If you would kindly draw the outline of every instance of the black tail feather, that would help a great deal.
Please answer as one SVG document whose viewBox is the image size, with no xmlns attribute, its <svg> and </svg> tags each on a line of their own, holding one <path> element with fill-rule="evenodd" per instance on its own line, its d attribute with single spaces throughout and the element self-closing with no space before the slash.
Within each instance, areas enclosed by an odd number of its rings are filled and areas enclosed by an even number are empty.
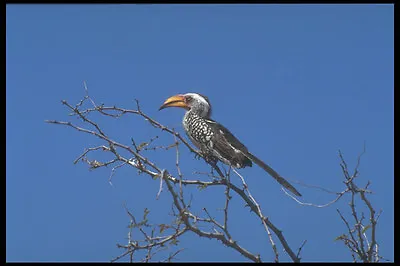
<svg viewBox="0 0 400 266">
<path fill-rule="evenodd" d="M 302 196 L 289 182 L 282 177 L 274 170 L 254 155 L 247 151 L 245 154 L 247 157 L 262 168 L 274 178 L 277 182 L 290 191 L 299 197 Z"/>
</svg>

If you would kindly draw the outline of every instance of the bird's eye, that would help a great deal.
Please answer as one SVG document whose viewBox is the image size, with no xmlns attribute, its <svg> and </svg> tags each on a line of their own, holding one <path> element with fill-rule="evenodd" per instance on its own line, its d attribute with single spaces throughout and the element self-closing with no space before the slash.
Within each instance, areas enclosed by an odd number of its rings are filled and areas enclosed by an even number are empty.
<svg viewBox="0 0 400 266">
<path fill-rule="evenodd" d="M 186 96 L 185 98 L 186 102 L 190 102 L 194 99 L 190 96 Z"/>
</svg>

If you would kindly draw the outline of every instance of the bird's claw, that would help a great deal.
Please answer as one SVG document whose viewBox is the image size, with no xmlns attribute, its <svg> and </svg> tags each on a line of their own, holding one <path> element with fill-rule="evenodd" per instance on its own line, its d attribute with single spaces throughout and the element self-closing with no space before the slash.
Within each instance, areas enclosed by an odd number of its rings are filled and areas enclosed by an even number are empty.
<svg viewBox="0 0 400 266">
<path fill-rule="evenodd" d="M 199 159 L 198 160 L 203 157 L 204 157 L 201 151 L 196 151 L 195 156 L 194 155 L 195 159 Z"/>
</svg>

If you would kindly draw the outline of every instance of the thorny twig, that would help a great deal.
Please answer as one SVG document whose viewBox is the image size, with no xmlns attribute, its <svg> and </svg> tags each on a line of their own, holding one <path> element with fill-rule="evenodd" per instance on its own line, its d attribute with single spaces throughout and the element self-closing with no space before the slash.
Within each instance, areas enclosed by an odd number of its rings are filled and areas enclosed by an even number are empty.
<svg viewBox="0 0 400 266">
<path fill-rule="evenodd" d="M 336 240 L 341 240 L 351 252 L 354 261 L 359 260 L 363 262 L 379 262 L 382 258 L 378 252 L 378 244 L 376 240 L 376 227 L 381 211 L 376 216 L 376 212 L 366 195 L 366 193 L 372 193 L 367 189 L 370 183 L 369 180 L 364 188 L 358 187 L 354 182 L 355 178 L 358 177 L 359 172 L 360 158 L 365 152 L 365 142 L 362 153 L 358 156 L 356 165 L 352 176 L 351 174 L 350 176 L 348 167 L 344 159 L 342 152 L 339 149 L 340 164 L 343 173 L 345 177 L 345 181 L 343 182 L 347 187 L 346 192 L 350 193 L 350 200 L 349 204 L 352 216 L 355 224 L 351 226 L 349 221 L 344 216 L 338 208 L 337 211 L 340 217 L 346 226 L 347 230 L 347 234 L 343 234 L 336 238 Z M 366 206 L 370 214 L 369 222 L 366 226 L 364 223 L 365 218 L 363 213 L 359 214 L 356 208 L 357 197 Z M 367 235 L 368 230 L 370 233 L 370 241 Z"/>
<path fill-rule="evenodd" d="M 128 234 L 128 245 L 123 245 L 117 244 L 117 247 L 125 249 L 123 253 L 110 261 L 113 262 L 119 260 L 129 254 L 132 262 L 133 254 L 137 252 L 142 250 L 147 251 L 145 258 L 141 261 L 147 262 L 157 253 L 166 249 L 166 245 L 174 246 L 176 239 L 187 231 L 187 228 L 183 227 L 179 224 L 175 226 L 167 226 L 163 224 L 159 225 L 153 225 L 149 224 L 147 218 L 149 211 L 145 208 L 143 218 L 139 223 L 133 214 L 124 206 L 127 213 L 131 219 L 130 225 L 129 226 L 130 230 Z M 132 229 L 137 228 L 144 238 L 144 239 L 139 241 L 132 239 Z M 164 236 L 154 236 L 155 229 L 156 227 L 161 228 L 160 231 L 164 232 L 168 230 L 173 232 L 168 235 Z M 166 260 L 172 260 L 182 249 L 171 254 Z M 156 251 L 152 252 L 153 248 Z M 147 228 L 151 228 L 150 230 Z"/>
<path fill-rule="evenodd" d="M 300 262 L 300 253 L 307 240 L 304 240 L 297 253 L 293 252 L 282 233 L 262 212 L 260 206 L 251 194 L 243 177 L 233 168 L 231 169 L 241 178 L 243 189 L 233 184 L 230 180 L 230 171 L 224 174 L 216 164 L 203 157 L 201 153 L 190 145 L 178 132 L 163 125 L 145 114 L 140 108 L 139 101 L 135 100 L 137 109 L 133 110 L 112 106 L 97 105 L 89 96 L 87 87 L 85 82 L 85 97 L 74 107 L 65 100 L 61 102 L 84 122 L 92 126 L 95 130 L 81 127 L 69 122 L 54 120 L 45 120 L 49 123 L 68 126 L 78 131 L 96 136 L 108 144 L 86 149 L 74 162 L 83 161 L 90 165 L 91 169 L 120 163 L 112 168 L 109 180 L 110 183 L 116 169 L 123 166 L 131 166 L 153 178 L 160 178 L 160 185 L 157 198 L 161 195 L 163 180 L 165 183 L 173 199 L 173 212 L 177 219 L 175 224 L 148 225 L 145 217 L 143 222 L 137 222 L 132 213 L 126 210 L 131 219 L 130 230 L 128 234 L 128 245 L 116 245 L 126 250 L 111 261 L 116 261 L 128 255 L 133 262 L 134 253 L 140 250 L 147 250 L 146 256 L 142 261 L 149 262 L 155 253 L 165 250 L 165 243 L 177 244 L 177 238 L 189 230 L 202 237 L 220 240 L 225 245 L 235 250 L 252 261 L 261 262 L 261 258 L 245 249 L 236 242 L 229 231 L 228 214 L 229 202 L 232 197 L 231 191 L 241 198 L 260 219 L 266 231 L 275 255 L 275 261 L 279 262 L 279 255 L 271 231 L 275 234 L 284 249 L 294 262 Z M 117 118 L 127 114 L 138 115 L 155 128 L 173 135 L 174 141 L 172 145 L 148 147 L 158 136 L 138 145 L 131 139 L 133 148 L 109 138 L 98 124 L 86 117 L 92 112 L 97 112 L 108 117 Z M 222 223 L 217 222 L 204 207 L 207 218 L 196 216 L 190 210 L 190 205 L 185 202 L 183 191 L 183 186 L 194 185 L 203 188 L 214 186 L 225 186 L 225 196 L 224 217 Z M 336 193 L 337 197 L 332 201 L 323 205 L 318 205 L 301 202 L 283 190 L 301 205 L 320 207 L 326 207 L 336 202 L 347 192 L 359 193 L 371 212 L 370 218 L 373 235 L 370 242 L 367 241 L 366 259 L 377 261 L 381 257 L 377 256 L 378 246 L 375 238 L 376 222 L 380 214 L 376 217 L 371 204 L 366 198 L 367 189 L 358 189 L 353 182 L 358 173 L 356 168 L 352 177 L 348 173 L 347 167 L 340 152 L 341 166 L 346 178 L 347 189 L 338 193 L 325 190 L 330 193 Z M 213 178 L 212 182 L 192 179 L 184 179 L 179 164 L 179 147 L 181 143 L 197 156 L 204 159 L 218 174 L 217 176 L 209 173 L 204 173 Z M 172 147 L 176 147 L 176 167 L 178 174 L 178 179 L 168 173 L 166 169 L 161 169 L 147 157 L 143 155 L 143 151 L 154 150 L 161 148 L 167 150 Z M 87 154 L 99 150 L 112 153 L 115 158 L 104 163 L 87 159 Z M 211 232 L 198 229 L 197 223 L 213 224 L 223 232 L 215 231 Z M 144 237 L 142 241 L 132 239 L 132 228 L 137 228 Z M 154 236 L 157 225 L 163 233 L 167 229 L 173 231 L 168 236 Z M 183 250 L 180 249 L 172 253 L 163 261 L 170 261 Z M 360 224 L 358 232 L 365 237 L 366 227 Z M 82 109 L 85 100 L 89 100 L 92 106 L 91 108 Z M 121 154 L 118 150 L 123 150 L 132 155 L 129 159 Z M 172 184 L 179 184 L 179 193 L 175 192 Z M 356 244 L 349 244 L 352 250 L 358 251 Z M 345 241 L 347 243 L 355 243 L 352 238 Z M 147 233 L 144 228 L 153 228 Z M 360 161 L 358 157 L 357 168 Z M 178 212 L 174 212 L 174 207 Z"/>
<path fill-rule="evenodd" d="M 251 199 L 241 189 L 230 182 L 216 164 L 205 160 L 219 174 L 219 179 L 211 182 L 196 180 L 184 180 L 179 167 L 179 157 L 178 142 L 182 143 L 191 151 L 201 158 L 203 158 L 201 153 L 195 149 L 176 131 L 161 124 L 142 112 L 138 101 L 136 101 L 137 106 L 137 110 L 124 109 L 115 106 L 109 107 L 102 105 L 96 105 L 92 99 L 87 94 L 84 99 L 80 101 L 78 105 L 74 107 L 66 101 L 61 102 L 71 110 L 71 111 L 85 122 L 93 126 L 96 130 L 87 129 L 68 122 L 53 120 L 47 120 L 48 123 L 63 125 L 68 126 L 78 131 L 93 135 L 108 143 L 108 145 L 102 145 L 102 150 L 113 153 L 115 157 L 113 162 L 122 162 L 119 166 L 128 165 L 135 167 L 141 172 L 149 175 L 154 178 L 159 178 L 163 180 L 169 185 L 169 182 L 178 183 L 180 187 L 179 197 L 175 198 L 180 202 L 180 207 L 188 208 L 183 197 L 182 185 L 199 185 L 203 187 L 218 185 L 226 187 L 227 194 L 226 207 L 227 213 L 228 200 L 231 196 L 229 191 L 232 190 L 247 203 L 248 206 L 260 217 L 263 224 L 270 223 L 269 225 L 279 238 L 284 240 L 282 232 L 275 227 L 265 216 L 263 216 Z M 129 146 L 116 141 L 107 136 L 103 130 L 93 121 L 87 118 L 87 115 L 93 112 L 98 112 L 109 117 L 119 117 L 125 114 L 133 114 L 141 116 L 154 127 L 160 129 L 173 135 L 175 139 L 175 146 L 177 150 L 177 157 L 176 166 L 178 171 L 179 179 L 169 175 L 165 178 L 160 178 L 164 175 L 162 169 L 142 154 L 142 147 L 137 146 L 132 138 L 133 149 Z M 192 226 L 187 226 L 190 230 L 204 237 L 216 238 L 220 240 L 224 243 L 240 252 L 242 255 L 255 261 L 261 261 L 259 255 L 254 255 L 239 246 L 232 238 L 227 228 L 227 215 L 225 215 L 224 226 L 225 230 L 223 230 L 228 238 L 221 238 L 221 236 L 214 236 L 213 233 L 200 231 Z M 134 160 L 126 158 L 119 153 L 117 149 L 122 149 L 133 155 Z M 84 101 L 89 99 L 93 107 L 82 110 L 78 108 L 83 106 Z M 287 252 L 294 254 L 286 241 L 283 241 L 282 244 Z M 135 247 L 134 250 L 141 249 L 131 242 L 130 247 Z M 85 155 L 92 151 L 98 150 L 99 148 L 85 151 Z M 207 221 L 215 224 L 216 220 L 209 220 Z M 291 257 L 296 261 L 296 257 Z M 127 252 L 125 255 L 132 253 Z"/>
<path fill-rule="evenodd" d="M 239 176 L 242 182 L 244 190 L 246 191 L 247 195 L 250 199 L 254 205 L 256 209 L 256 214 L 260 217 L 268 236 L 272 248 L 275 255 L 275 262 L 279 262 L 279 256 L 276 245 L 272 237 L 272 235 L 267 224 L 269 223 L 268 218 L 264 216 L 261 210 L 260 206 L 251 194 L 248 188 L 248 186 L 243 177 L 233 168 L 232 168 L 235 173 Z M 295 255 L 291 249 L 288 252 L 289 256 L 293 259 L 294 262 L 300 262 L 299 258 Z M 284 241 L 284 243 L 286 243 L 286 239 L 285 241 L 282 235 L 281 236 L 281 237 Z"/>
</svg>

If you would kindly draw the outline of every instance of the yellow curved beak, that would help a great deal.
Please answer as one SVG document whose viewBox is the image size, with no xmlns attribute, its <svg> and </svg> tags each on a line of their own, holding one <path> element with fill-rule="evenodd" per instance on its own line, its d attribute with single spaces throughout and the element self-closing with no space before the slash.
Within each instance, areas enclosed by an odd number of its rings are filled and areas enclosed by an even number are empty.
<svg viewBox="0 0 400 266">
<path fill-rule="evenodd" d="M 184 96 L 179 94 L 171 97 L 167 99 L 159 109 L 160 110 L 165 109 L 163 108 L 174 107 L 179 107 L 187 109 L 189 109 L 188 105 L 185 103 Z"/>
</svg>

